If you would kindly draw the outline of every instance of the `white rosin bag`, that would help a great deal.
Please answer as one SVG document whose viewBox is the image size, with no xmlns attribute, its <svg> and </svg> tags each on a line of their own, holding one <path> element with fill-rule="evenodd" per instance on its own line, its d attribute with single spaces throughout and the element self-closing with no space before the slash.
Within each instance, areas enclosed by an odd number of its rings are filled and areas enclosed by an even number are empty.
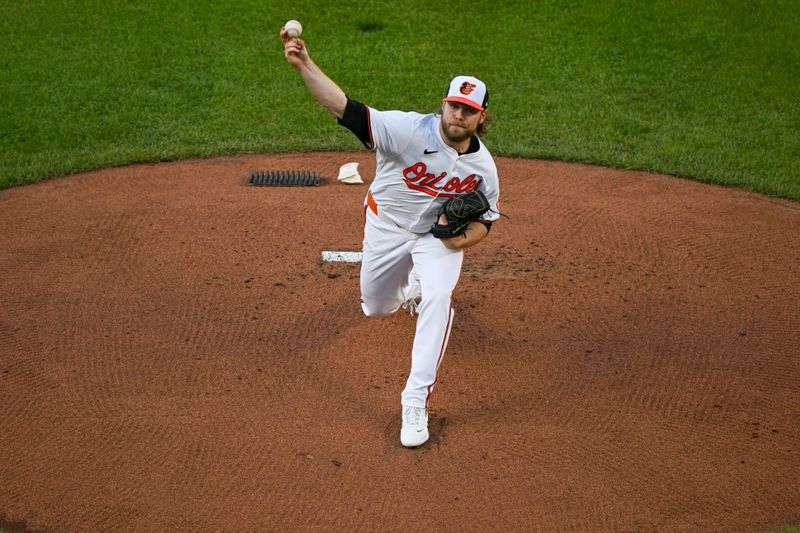
<svg viewBox="0 0 800 533">
<path fill-rule="evenodd" d="M 358 171 L 358 162 L 350 162 L 341 166 L 339 170 L 338 181 L 348 184 L 362 184 L 364 183 Z"/>
</svg>

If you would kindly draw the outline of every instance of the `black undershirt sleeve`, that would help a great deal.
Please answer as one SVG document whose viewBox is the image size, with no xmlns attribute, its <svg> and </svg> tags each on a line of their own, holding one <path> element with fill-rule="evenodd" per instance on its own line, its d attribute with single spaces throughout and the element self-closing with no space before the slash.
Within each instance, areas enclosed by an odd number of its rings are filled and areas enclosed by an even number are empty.
<svg viewBox="0 0 800 533">
<path fill-rule="evenodd" d="M 372 149 L 374 145 L 371 134 L 369 122 L 369 111 L 365 105 L 348 97 L 345 109 L 342 118 L 336 120 L 339 124 L 347 128 L 356 135 L 356 136 L 364 145 L 368 149 Z"/>
</svg>

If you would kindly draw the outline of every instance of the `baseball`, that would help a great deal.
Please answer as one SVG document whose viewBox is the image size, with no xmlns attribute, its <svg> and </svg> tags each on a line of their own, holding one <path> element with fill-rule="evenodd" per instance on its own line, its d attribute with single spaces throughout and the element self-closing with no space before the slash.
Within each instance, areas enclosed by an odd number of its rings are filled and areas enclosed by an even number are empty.
<svg viewBox="0 0 800 533">
<path fill-rule="evenodd" d="M 286 33 L 290 38 L 296 38 L 300 36 L 302 32 L 302 25 L 296 20 L 290 20 L 285 23 L 285 27 Z"/>
</svg>

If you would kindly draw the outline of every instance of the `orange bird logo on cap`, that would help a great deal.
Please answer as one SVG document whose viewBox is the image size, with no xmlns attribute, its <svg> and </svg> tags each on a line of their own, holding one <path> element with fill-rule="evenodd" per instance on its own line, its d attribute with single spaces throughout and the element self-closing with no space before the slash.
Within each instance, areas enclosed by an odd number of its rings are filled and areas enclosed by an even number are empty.
<svg viewBox="0 0 800 533">
<path fill-rule="evenodd" d="M 476 85 L 466 81 L 464 82 L 463 82 L 459 89 L 462 94 L 467 95 L 468 95 L 475 89 Z"/>
</svg>

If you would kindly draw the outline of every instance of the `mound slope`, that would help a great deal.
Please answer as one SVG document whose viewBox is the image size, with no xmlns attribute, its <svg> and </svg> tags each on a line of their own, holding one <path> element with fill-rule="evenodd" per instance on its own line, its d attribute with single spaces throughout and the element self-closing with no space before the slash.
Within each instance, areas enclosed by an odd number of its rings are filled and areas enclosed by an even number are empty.
<svg viewBox="0 0 800 533">
<path fill-rule="evenodd" d="M 365 187 L 336 183 L 338 165 L 357 160 L 366 179 L 375 171 L 370 154 L 323 153 L 196 160 L 104 170 L 0 192 L 0 376 L 0 527 L 63 530 L 90 529 L 301 530 L 305 529 L 480 530 L 766 530 L 800 522 L 800 313 L 800 208 L 797 204 L 673 178 L 562 163 L 499 158 L 503 210 L 508 216 L 467 257 L 455 300 L 455 327 L 432 402 L 431 442 L 414 451 L 398 444 L 399 396 L 407 370 L 414 319 L 406 314 L 368 320 L 359 313 L 357 266 L 321 262 L 322 250 L 359 250 Z M 248 187 L 253 170 L 309 170 L 323 175 L 319 188 Z"/>
</svg>

